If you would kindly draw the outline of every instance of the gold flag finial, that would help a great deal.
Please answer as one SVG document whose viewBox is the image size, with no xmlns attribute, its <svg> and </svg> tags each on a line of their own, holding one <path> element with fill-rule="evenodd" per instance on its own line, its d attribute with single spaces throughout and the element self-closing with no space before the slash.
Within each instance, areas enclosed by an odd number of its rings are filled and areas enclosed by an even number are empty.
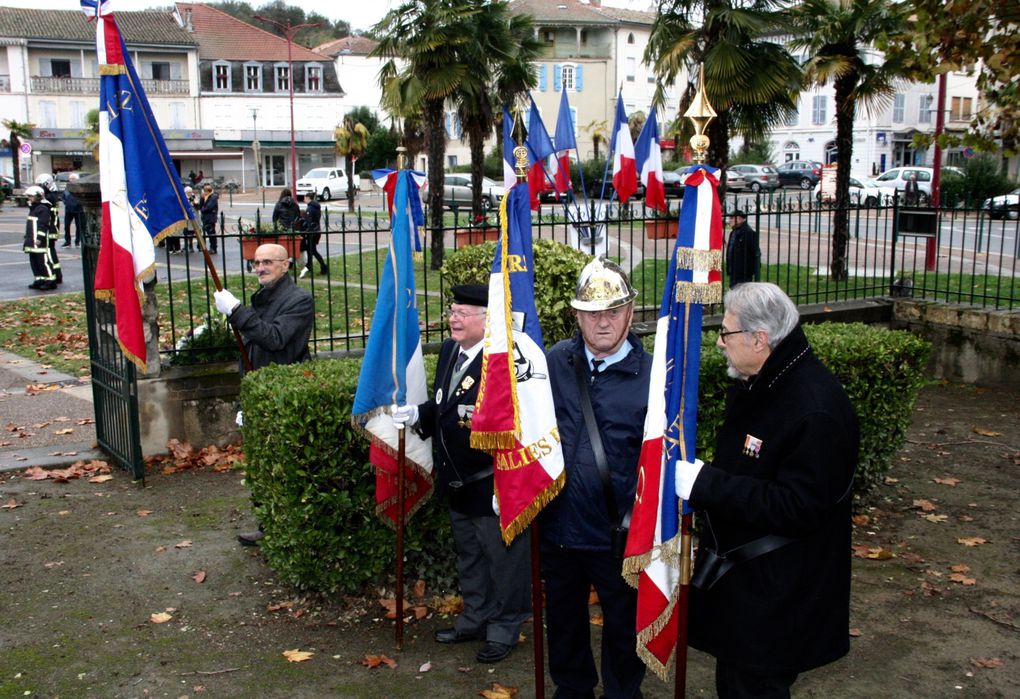
<svg viewBox="0 0 1020 699">
<path fill-rule="evenodd" d="M 407 148 L 403 146 L 399 146 L 396 148 L 397 156 L 397 169 L 400 170 L 406 169 L 408 167 L 407 160 Z"/>
<path fill-rule="evenodd" d="M 689 107 L 684 116 L 691 121 L 695 134 L 689 141 L 693 151 L 693 161 L 700 164 L 705 161 L 710 140 L 705 134 L 708 124 L 717 115 L 709 101 L 705 89 L 704 66 L 702 63 L 699 67 L 699 86 Z"/>
</svg>

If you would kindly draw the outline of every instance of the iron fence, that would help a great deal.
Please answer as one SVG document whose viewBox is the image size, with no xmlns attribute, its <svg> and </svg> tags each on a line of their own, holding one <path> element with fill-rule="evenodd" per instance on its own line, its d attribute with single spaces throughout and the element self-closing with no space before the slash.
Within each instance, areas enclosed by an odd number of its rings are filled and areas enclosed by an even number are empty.
<svg viewBox="0 0 1020 699">
<path fill-rule="evenodd" d="M 722 203 L 724 215 L 738 208 L 746 212 L 749 224 L 758 231 L 761 254 L 760 279 L 780 285 L 798 305 L 901 295 L 1010 310 L 1020 307 L 1020 220 L 996 220 L 980 209 L 917 210 L 900 207 L 898 203 L 848 208 L 849 236 L 846 278 L 834 279 L 831 272 L 833 220 L 838 210 L 807 193 L 791 196 L 782 193 L 727 196 Z M 301 265 L 292 265 L 291 275 L 314 294 L 316 320 L 311 341 L 314 352 L 358 351 L 365 345 L 390 234 L 388 218 L 383 212 L 358 210 L 354 212 L 324 211 L 323 230 L 318 250 L 329 265 L 324 274 L 316 263 L 302 276 Z M 546 206 L 532 218 L 535 239 L 551 239 L 592 252 L 608 239 L 609 254 L 629 270 L 638 293 L 639 318 L 656 314 L 674 240 L 650 238 L 646 230 L 664 218 L 640 205 L 613 205 L 601 209 L 589 208 L 583 226 L 562 206 Z M 213 286 L 199 254 L 175 253 L 173 243 L 159 251 L 161 282 L 156 288 L 163 357 L 183 359 L 199 350 L 181 341 L 221 322 L 212 302 Z M 446 333 L 443 298 L 446 282 L 431 266 L 429 243 L 433 235 L 442 235 L 446 252 L 489 237 L 495 217 L 476 223 L 462 211 L 445 212 L 443 228 L 425 231 L 424 258 L 415 264 L 423 342 L 440 341 Z M 246 303 L 259 284 L 248 263 L 256 245 L 284 232 L 273 230 L 256 208 L 254 217 L 221 218 L 215 262 L 227 287 Z M 283 235 L 280 239 L 299 257 L 299 235 Z M 674 238 L 679 200 L 670 201 Z M 253 237 L 258 230 L 271 237 Z"/>
</svg>

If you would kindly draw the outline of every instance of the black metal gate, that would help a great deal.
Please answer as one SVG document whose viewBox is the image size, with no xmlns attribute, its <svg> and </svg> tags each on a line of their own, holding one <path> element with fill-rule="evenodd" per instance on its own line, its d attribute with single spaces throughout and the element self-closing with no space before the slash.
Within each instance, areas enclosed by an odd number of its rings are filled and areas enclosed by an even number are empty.
<svg viewBox="0 0 1020 699">
<path fill-rule="evenodd" d="M 98 443 L 121 467 L 130 472 L 135 480 L 145 477 L 140 438 L 138 400 L 135 365 L 125 357 L 117 342 L 115 312 L 113 304 L 95 299 L 94 282 L 98 258 L 100 233 L 98 221 L 89 209 L 83 215 L 82 257 L 84 280 L 96 433 Z"/>
</svg>

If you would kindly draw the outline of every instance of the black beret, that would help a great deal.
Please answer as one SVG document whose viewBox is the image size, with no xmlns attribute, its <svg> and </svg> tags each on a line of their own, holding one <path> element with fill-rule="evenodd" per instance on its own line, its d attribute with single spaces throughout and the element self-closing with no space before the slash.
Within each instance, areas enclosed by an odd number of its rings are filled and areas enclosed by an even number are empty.
<svg viewBox="0 0 1020 699">
<path fill-rule="evenodd" d="M 736 209 L 729 214 L 729 216 L 733 217 L 734 216 L 738 216 L 746 219 L 747 217 L 746 213 L 742 210 L 740 209 Z"/>
<path fill-rule="evenodd" d="M 487 307 L 488 297 L 488 287 L 480 284 L 463 284 L 453 286 L 452 290 L 454 298 L 454 303 L 474 306 Z"/>
</svg>

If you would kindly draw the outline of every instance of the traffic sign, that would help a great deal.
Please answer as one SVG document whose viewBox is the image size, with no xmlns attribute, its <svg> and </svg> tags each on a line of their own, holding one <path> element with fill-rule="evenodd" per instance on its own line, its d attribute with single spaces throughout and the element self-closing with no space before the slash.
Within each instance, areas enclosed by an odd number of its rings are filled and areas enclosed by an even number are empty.
<svg viewBox="0 0 1020 699">
<path fill-rule="evenodd" d="M 22 142 L 19 147 L 20 153 L 24 155 L 29 155 L 32 151 L 32 147 L 31 143 L 26 142 Z"/>
</svg>

